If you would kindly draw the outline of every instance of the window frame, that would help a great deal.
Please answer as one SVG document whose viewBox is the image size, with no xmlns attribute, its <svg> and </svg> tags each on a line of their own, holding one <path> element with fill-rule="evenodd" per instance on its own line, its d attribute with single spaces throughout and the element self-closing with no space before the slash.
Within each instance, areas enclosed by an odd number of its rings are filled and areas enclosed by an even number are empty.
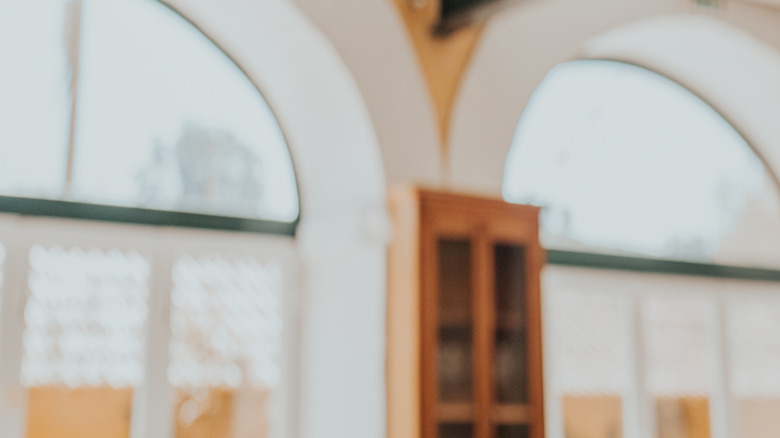
<svg viewBox="0 0 780 438">
<path fill-rule="evenodd" d="M 17 214 L 25 216 L 37 216 L 132 224 L 235 231 L 286 236 L 295 236 L 299 218 L 291 222 L 278 221 L 167 210 L 152 209 L 50 199 L 0 196 L 0 212 Z"/>
<path fill-rule="evenodd" d="M 272 261 L 280 266 L 282 277 L 281 318 L 283 323 L 278 360 L 281 377 L 279 385 L 272 395 L 269 428 L 270 437 L 293 436 L 297 422 L 298 374 L 300 339 L 300 315 L 298 265 L 294 238 L 289 237 L 225 231 L 115 223 L 98 223 L 67 219 L 0 214 L 0 239 L 6 247 L 0 298 L 0 418 L 0 436 L 11 438 L 24 438 L 27 418 L 26 391 L 19 379 L 23 355 L 24 311 L 28 295 L 29 251 L 34 244 L 89 247 L 136 251 L 147 260 L 150 268 L 145 341 L 144 380 L 134 389 L 130 422 L 130 437 L 143 438 L 150 436 L 175 437 L 174 389 L 168 380 L 171 298 L 173 284 L 172 269 L 177 257 L 183 253 L 192 254 L 249 255 L 261 262 Z"/>
<path fill-rule="evenodd" d="M 776 272 L 780 272 L 780 267 L 758 267 L 720 264 L 708 261 L 676 259 L 667 255 L 656 257 L 648 255 L 627 256 L 616 252 L 608 252 L 609 248 L 589 246 L 582 250 L 553 246 L 545 247 L 554 259 L 559 260 L 561 264 L 567 264 L 567 260 L 572 260 L 572 266 L 589 266 L 598 268 L 604 265 L 608 269 L 621 269 L 627 265 L 629 270 L 637 270 L 669 274 L 670 270 L 683 275 L 688 275 L 689 270 L 705 276 L 713 275 L 728 278 L 737 278 L 750 279 L 755 275 L 757 280 L 768 275 L 771 282 Z M 657 69 L 636 62 L 606 57 L 581 57 L 558 63 L 549 70 L 537 85 L 516 124 L 510 142 L 509 153 L 519 145 L 516 140 L 529 103 L 533 100 L 542 83 L 554 68 L 565 64 L 594 63 L 619 65 L 642 70 L 671 84 L 705 105 L 731 129 L 759 162 L 771 186 L 773 195 L 780 195 L 780 175 L 774 171 L 764 153 L 753 145 L 746 133 L 733 123 L 706 97 Z M 502 197 L 508 202 L 524 202 L 507 199 L 507 175 L 510 171 L 509 160 L 505 157 L 503 170 Z M 594 261 L 602 257 L 601 261 Z"/>
<path fill-rule="evenodd" d="M 176 15 L 222 54 L 251 85 L 260 100 L 268 107 L 286 147 L 295 184 L 297 214 L 294 220 L 287 221 L 127 206 L 56 199 L 0 195 L 0 238 L 5 242 L 5 260 L 2 267 L 3 281 L 0 287 L 0 419 L 0 437 L 24 438 L 26 426 L 26 394 L 18 378 L 23 357 L 24 311 L 28 292 L 29 250 L 33 242 L 45 241 L 63 246 L 76 245 L 133 249 L 146 258 L 150 266 L 148 305 L 143 383 L 134 389 L 130 422 L 130 437 L 137 438 L 152 436 L 173 437 L 175 430 L 173 388 L 168 381 L 171 296 L 173 255 L 182 251 L 250 254 L 262 261 L 273 258 L 281 266 L 283 283 L 281 348 L 278 358 L 281 375 L 280 388 L 272 393 L 273 401 L 269 409 L 269 437 L 297 436 L 300 392 L 301 308 L 299 266 L 295 237 L 302 213 L 300 183 L 287 132 L 271 104 L 247 69 L 205 30 L 166 0 L 148 0 Z M 67 117 L 73 118 L 71 108 Z"/>
<path fill-rule="evenodd" d="M 642 310 L 643 298 L 679 293 L 706 298 L 712 311 L 707 323 L 711 328 L 707 333 L 709 352 L 707 359 L 712 367 L 713 379 L 710 384 L 709 403 L 709 424 L 713 437 L 734 435 L 739 430 L 740 412 L 736 409 L 738 397 L 733 391 L 731 369 L 733 361 L 727 310 L 728 300 L 742 294 L 764 294 L 780 285 L 780 270 L 744 268 L 737 266 L 692 263 L 655 259 L 553 250 L 548 252 L 548 268 L 543 277 L 548 285 L 543 288 L 546 318 L 545 331 L 550 334 L 550 312 L 555 312 L 548 295 L 562 292 L 583 295 L 595 291 L 582 284 L 575 290 L 551 290 L 549 283 L 557 283 L 554 276 L 562 268 L 563 276 L 602 271 L 606 277 L 598 281 L 611 281 L 608 276 L 614 276 L 623 289 L 618 292 L 626 302 L 627 319 L 624 328 L 627 341 L 625 361 L 628 383 L 621 394 L 621 416 L 623 436 L 636 436 L 640 438 L 653 438 L 657 427 L 657 421 L 653 396 L 647 386 L 647 343 Z M 546 410 L 548 429 L 553 438 L 564 436 L 564 415 L 560 390 L 552 380 L 555 372 L 547 361 L 545 367 L 547 393 Z M 706 290 L 700 285 L 688 290 L 688 284 L 715 279 Z M 554 347 L 548 338 L 544 345 L 545 357 L 549 359 Z M 653 288 L 658 280 L 674 286 L 671 290 Z"/>
<path fill-rule="evenodd" d="M 708 341 L 711 351 L 708 360 L 712 362 L 714 376 L 709 396 L 709 422 L 712 437 L 737 436 L 741 413 L 735 408 L 737 397 L 732 388 L 730 370 L 732 360 L 727 305 L 728 298 L 740 293 L 752 294 L 762 287 L 780 286 L 780 268 L 768 267 L 753 267 L 706 262 L 675 260 L 663 257 L 629 256 L 599 251 L 603 248 L 590 248 L 583 250 L 571 250 L 552 246 L 546 247 L 547 264 L 550 268 L 579 269 L 590 272 L 601 271 L 606 275 L 629 276 L 634 282 L 620 292 L 627 299 L 629 316 L 624 329 L 628 339 L 627 356 L 629 383 L 621 397 L 622 436 L 655 437 L 657 427 L 655 407 L 646 383 L 646 348 L 641 305 L 642 297 L 660 292 L 643 283 L 642 279 L 662 276 L 679 283 L 680 292 L 709 297 L 714 310 L 709 322 L 713 328 L 708 334 Z M 760 162 L 774 190 L 773 195 L 780 193 L 780 175 L 774 172 L 765 156 L 749 141 L 749 137 L 720 112 L 706 97 L 659 71 L 640 64 L 609 58 L 579 58 L 568 62 L 606 62 L 640 68 L 674 84 L 710 108 L 742 139 L 744 144 Z M 550 364 L 545 363 L 547 393 L 546 410 L 548 429 L 554 437 L 564 436 L 564 419 L 562 401 L 555 392 L 555 385 L 550 384 Z M 685 281 L 717 279 L 718 283 L 710 290 L 685 290 Z M 549 359 L 553 346 L 545 340 L 545 357 Z M 515 138 L 521 122 L 517 122 L 511 146 L 516 148 Z M 549 321 L 543 330 L 549 334 Z M 553 311 L 548 303 L 545 313 Z M 504 176 L 504 193 L 506 193 L 506 176 Z M 580 293 L 588 293 L 583 285 Z M 505 162 L 505 172 L 510 170 Z"/>
<path fill-rule="evenodd" d="M 238 60 L 234 57 L 202 28 L 166 0 L 140 0 L 156 4 L 183 21 L 217 50 L 223 56 L 223 60 L 233 65 L 248 83 L 269 111 L 286 147 L 294 180 L 297 205 L 297 214 L 294 220 L 286 221 L 247 217 L 195 212 L 191 211 L 160 209 L 71 200 L 67 199 L 70 181 L 68 175 L 72 173 L 73 166 L 71 146 L 78 152 L 78 145 L 72 145 L 66 142 L 62 145 L 66 150 L 65 190 L 62 198 L 43 198 L 7 195 L 0 194 L 0 213 L 13 213 L 29 216 L 38 216 L 89 220 L 120 223 L 247 232 L 294 237 L 301 217 L 300 186 L 297 175 L 296 166 L 285 130 L 272 106 L 256 82 Z M 68 134 L 71 142 L 78 125 L 78 100 L 75 96 L 67 112 Z M 74 77 L 79 78 L 80 61 L 76 63 Z"/>
</svg>

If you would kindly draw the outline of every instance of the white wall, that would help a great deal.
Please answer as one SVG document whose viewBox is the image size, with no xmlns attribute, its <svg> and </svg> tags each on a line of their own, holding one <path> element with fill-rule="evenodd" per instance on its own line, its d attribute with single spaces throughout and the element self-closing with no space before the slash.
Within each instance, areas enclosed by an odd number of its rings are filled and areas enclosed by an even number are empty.
<svg viewBox="0 0 780 438">
<path fill-rule="evenodd" d="M 289 436 L 356 438 L 379 437 L 384 435 L 384 305 L 385 275 L 384 252 L 386 237 L 385 181 L 379 149 L 369 114 L 356 84 L 349 71 L 328 42 L 295 7 L 285 0 L 248 1 L 244 0 L 167 0 L 169 4 L 200 27 L 238 62 L 260 88 L 277 117 L 288 142 L 298 177 L 301 205 L 301 221 L 296 239 L 300 264 L 300 353 L 298 417 L 291 420 Z"/>
<path fill-rule="evenodd" d="M 646 66 L 672 79 L 702 97 L 735 126 L 770 166 L 776 175 L 780 175 L 780 126 L 777 122 L 780 118 L 780 52 L 743 31 L 709 17 L 685 15 L 654 18 L 617 28 L 589 41 L 582 49 L 583 57 L 618 59 Z"/>
<path fill-rule="evenodd" d="M 490 23 L 478 47 L 457 101 L 450 136 L 451 162 L 441 163 L 436 118 L 411 42 L 390 0 L 223 0 L 168 0 L 233 55 L 262 89 L 288 137 L 300 183 L 302 220 L 298 242 L 303 271 L 300 430 L 302 437 L 384 437 L 384 242 L 386 238 L 385 182 L 408 181 L 440 185 L 443 166 L 450 166 L 455 188 L 500 195 L 505 158 L 523 108 L 544 74 L 557 63 L 583 56 L 634 57 L 634 47 L 583 44 L 621 25 L 668 13 L 713 14 L 780 49 L 780 12 L 769 12 L 753 5 L 729 2 L 726 11 L 703 12 L 686 0 L 593 0 L 535 0 L 503 14 Z M 775 78 L 774 61 L 760 48 L 753 51 L 757 62 L 700 82 L 701 75 L 712 75 L 707 63 L 674 73 L 671 64 L 663 70 L 685 84 L 701 86 L 696 91 L 715 103 L 780 169 L 780 132 L 767 128 L 777 120 L 780 97 L 755 101 L 762 87 L 753 87 L 748 100 L 730 100 L 758 79 L 749 74 L 761 68 L 761 82 Z M 649 46 L 648 57 L 634 60 L 653 68 L 665 46 Z M 701 35 L 694 32 L 686 48 L 696 51 Z M 730 41 L 730 32 L 715 31 Z M 721 50 L 720 56 L 728 62 L 730 54 Z M 727 91 L 715 97 L 716 88 Z"/>
<path fill-rule="evenodd" d="M 389 182 L 410 181 L 434 185 L 439 183 L 441 175 L 439 155 L 440 140 L 435 112 L 411 41 L 392 0 L 293 0 L 333 44 L 354 76 L 368 106 L 380 143 L 386 176 Z"/>
</svg>

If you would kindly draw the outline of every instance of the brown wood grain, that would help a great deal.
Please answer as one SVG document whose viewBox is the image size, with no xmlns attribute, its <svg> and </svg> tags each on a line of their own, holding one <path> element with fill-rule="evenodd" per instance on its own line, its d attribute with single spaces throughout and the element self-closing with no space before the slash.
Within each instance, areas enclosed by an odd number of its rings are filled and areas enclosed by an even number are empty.
<svg viewBox="0 0 780 438">
<path fill-rule="evenodd" d="M 532 423 L 533 419 L 531 406 L 526 404 L 505 404 L 501 405 L 497 404 L 492 407 L 491 418 L 494 424 L 505 424 L 509 425 L 514 424 L 525 424 Z"/>
<path fill-rule="evenodd" d="M 493 274 L 493 255 L 491 249 L 491 243 L 487 234 L 486 225 L 481 221 L 473 225 L 474 259 L 473 265 L 475 282 L 474 295 L 475 322 L 474 369 L 476 417 L 475 422 L 475 438 L 493 438 L 493 429 L 491 423 L 491 413 L 494 396 L 494 379 L 493 375 L 495 350 L 494 342 L 495 324 Z"/>
<path fill-rule="evenodd" d="M 475 408 L 473 403 L 440 403 L 442 402 L 436 404 L 437 416 L 437 423 L 469 423 L 474 421 L 475 413 Z"/>
<path fill-rule="evenodd" d="M 476 438 L 493 438 L 498 424 L 531 424 L 532 438 L 544 438 L 543 411 L 540 274 L 544 261 L 544 254 L 538 240 L 538 207 L 506 203 L 502 200 L 409 187 L 396 187 L 391 192 L 390 199 L 394 225 L 394 238 L 389 250 L 388 265 L 387 350 L 388 438 L 438 438 L 441 424 L 473 424 Z M 497 243 L 522 246 L 525 254 L 524 266 L 512 266 L 508 268 L 525 270 L 523 290 L 512 293 L 525 293 L 525 315 L 502 315 L 501 326 L 513 327 L 526 335 L 529 402 L 525 404 L 496 404 L 495 345 L 497 321 L 494 247 Z M 438 368 L 439 328 L 460 326 L 472 327 L 473 393 L 470 400 L 440 401 Z M 471 247 L 471 312 L 466 311 L 457 303 L 448 303 L 443 309 L 439 302 L 440 282 L 438 241 L 443 240 L 469 240 Z M 440 284 L 457 284 L 463 272 L 454 272 Z"/>
<path fill-rule="evenodd" d="M 541 273 L 545 258 L 542 248 L 538 240 L 528 245 L 527 277 L 528 281 L 527 288 L 527 316 L 528 320 L 527 333 L 529 361 L 529 392 L 532 420 L 532 427 L 531 434 L 532 438 L 545 438 L 544 426 L 543 355 L 542 307 L 541 298 Z"/>
</svg>

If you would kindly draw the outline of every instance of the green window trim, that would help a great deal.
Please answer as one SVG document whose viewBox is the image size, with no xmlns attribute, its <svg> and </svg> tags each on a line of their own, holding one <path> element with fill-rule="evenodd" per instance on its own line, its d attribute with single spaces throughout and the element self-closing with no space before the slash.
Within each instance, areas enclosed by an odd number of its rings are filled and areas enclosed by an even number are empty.
<svg viewBox="0 0 780 438">
<path fill-rule="evenodd" d="M 28 216 L 50 217 L 157 226 L 165 226 L 246 232 L 288 236 L 295 236 L 297 221 L 285 222 L 205 214 L 97 204 L 55 200 L 0 196 L 0 212 Z"/>
<path fill-rule="evenodd" d="M 590 268 L 594 269 L 615 270 L 650 273 L 680 275 L 704 277 L 773 282 L 780 282 L 780 270 L 704 263 L 689 262 L 626 256 L 622 256 L 562 250 L 547 250 L 547 260 L 550 265 Z"/>
</svg>

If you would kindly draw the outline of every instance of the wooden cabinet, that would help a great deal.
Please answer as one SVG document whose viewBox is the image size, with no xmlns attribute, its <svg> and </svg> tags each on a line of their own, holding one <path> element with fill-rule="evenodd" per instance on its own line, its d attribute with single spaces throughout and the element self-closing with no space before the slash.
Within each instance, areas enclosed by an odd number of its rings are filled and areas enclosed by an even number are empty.
<svg viewBox="0 0 780 438">
<path fill-rule="evenodd" d="M 509 204 L 498 200 L 429 191 L 415 188 L 396 188 L 390 194 L 395 233 L 389 256 L 387 389 L 388 393 L 388 438 L 544 438 L 543 414 L 540 273 L 543 262 L 543 253 L 538 240 L 538 207 Z"/>
</svg>

